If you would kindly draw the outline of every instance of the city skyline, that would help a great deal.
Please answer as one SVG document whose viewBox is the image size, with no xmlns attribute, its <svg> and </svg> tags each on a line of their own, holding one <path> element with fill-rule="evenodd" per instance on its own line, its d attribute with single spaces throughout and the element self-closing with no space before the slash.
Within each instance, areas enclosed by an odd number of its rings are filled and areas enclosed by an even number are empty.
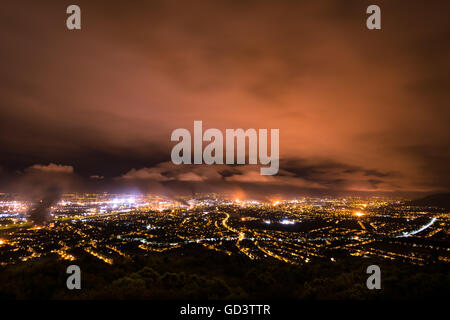
<svg viewBox="0 0 450 320">
<path fill-rule="evenodd" d="M 314 261 L 342 262 L 352 257 L 361 257 L 395 261 L 421 266 L 439 262 L 449 262 L 446 234 L 448 229 L 448 209 L 408 201 L 377 197 L 316 198 L 306 197 L 291 200 L 275 199 L 269 202 L 238 199 L 235 194 L 225 197 L 215 194 L 199 194 L 194 197 L 181 197 L 175 200 L 152 195 L 103 194 L 66 194 L 50 202 L 38 204 L 17 201 L 9 194 L 0 194 L 0 264 L 4 266 L 15 263 L 55 256 L 62 260 L 75 261 L 81 259 L 87 253 L 104 263 L 111 265 L 124 258 L 128 261 L 138 256 L 186 249 L 195 245 L 227 255 L 241 255 L 250 260 L 261 260 L 274 259 L 288 264 L 301 265 Z"/>
</svg>

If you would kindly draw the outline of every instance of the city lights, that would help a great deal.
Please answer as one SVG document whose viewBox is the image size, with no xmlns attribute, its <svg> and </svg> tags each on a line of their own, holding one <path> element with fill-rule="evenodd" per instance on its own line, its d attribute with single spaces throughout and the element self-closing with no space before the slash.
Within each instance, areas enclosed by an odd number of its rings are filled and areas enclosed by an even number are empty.
<svg viewBox="0 0 450 320">
<path fill-rule="evenodd" d="M 228 255 L 241 254 L 252 260 L 273 259 L 292 264 L 300 264 L 322 259 L 338 262 L 339 258 L 329 254 L 335 250 L 342 250 L 350 256 L 362 257 L 369 256 L 392 260 L 400 260 L 419 265 L 425 263 L 427 249 L 436 252 L 436 260 L 446 261 L 448 254 L 445 248 L 438 248 L 430 244 L 416 243 L 402 243 L 402 238 L 434 239 L 444 236 L 449 220 L 445 214 L 427 213 L 426 209 L 407 206 L 395 200 L 376 198 L 369 199 L 373 206 L 367 206 L 365 211 L 360 211 L 362 201 L 357 198 L 301 198 L 265 202 L 224 197 L 213 194 L 190 198 L 166 199 L 156 195 L 125 195 L 105 194 L 66 194 L 52 209 L 51 220 L 43 225 L 33 225 L 23 210 L 29 203 L 2 201 L 0 221 L 1 229 L 5 231 L 0 242 L 0 255 L 8 258 L 0 263 L 7 264 L 16 261 L 27 261 L 53 254 L 63 260 L 76 261 L 82 251 L 107 264 L 114 264 L 116 259 L 141 254 L 159 253 L 194 244 Z M 421 250 L 412 256 L 407 253 L 417 248 Z M 109 230 L 107 237 L 104 230 Z"/>
</svg>

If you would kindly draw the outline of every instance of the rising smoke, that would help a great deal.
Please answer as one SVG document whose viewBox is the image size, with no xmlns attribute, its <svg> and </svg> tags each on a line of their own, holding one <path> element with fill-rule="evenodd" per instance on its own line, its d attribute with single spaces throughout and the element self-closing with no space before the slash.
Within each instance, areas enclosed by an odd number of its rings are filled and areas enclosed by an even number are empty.
<svg viewBox="0 0 450 320">
<path fill-rule="evenodd" d="M 36 225 L 44 225 L 48 222 L 51 217 L 50 212 L 51 207 L 57 203 L 61 196 L 61 192 L 59 188 L 52 186 L 45 190 L 44 193 L 43 198 L 36 203 L 29 209 L 28 214 L 29 219 Z"/>
</svg>

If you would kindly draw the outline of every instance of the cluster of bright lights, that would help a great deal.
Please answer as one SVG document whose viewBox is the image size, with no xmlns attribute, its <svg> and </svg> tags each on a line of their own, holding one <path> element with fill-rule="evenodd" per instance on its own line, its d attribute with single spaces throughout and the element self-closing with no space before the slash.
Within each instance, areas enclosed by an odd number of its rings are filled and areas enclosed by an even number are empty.
<svg viewBox="0 0 450 320">
<path fill-rule="evenodd" d="M 7 214 L 25 212 L 28 210 L 28 205 L 25 203 L 17 201 L 1 201 L 0 204 L 0 210 L 3 214 Z"/>
<path fill-rule="evenodd" d="M 196 204 L 196 200 L 191 200 L 189 207 L 176 201 L 154 199 L 150 200 L 145 197 L 139 197 L 127 195 L 125 196 L 120 196 L 108 199 L 92 201 L 82 201 L 84 200 L 72 201 L 63 200 L 58 203 L 59 207 L 78 206 L 96 206 L 86 213 L 89 214 L 93 214 L 98 213 L 102 214 L 112 212 L 110 211 L 126 212 L 130 212 L 131 210 L 145 207 L 162 212 L 166 210 L 170 210 L 175 208 L 188 207 L 193 208 Z"/>
<path fill-rule="evenodd" d="M 281 224 L 286 225 L 290 225 L 295 224 L 295 221 L 290 220 L 286 219 L 284 219 L 280 221 Z"/>
<path fill-rule="evenodd" d="M 281 224 L 286 225 L 292 225 L 296 223 L 297 222 L 292 220 L 286 219 L 284 219 L 278 222 Z M 264 220 L 264 223 L 270 225 L 272 222 L 269 220 Z"/>
</svg>

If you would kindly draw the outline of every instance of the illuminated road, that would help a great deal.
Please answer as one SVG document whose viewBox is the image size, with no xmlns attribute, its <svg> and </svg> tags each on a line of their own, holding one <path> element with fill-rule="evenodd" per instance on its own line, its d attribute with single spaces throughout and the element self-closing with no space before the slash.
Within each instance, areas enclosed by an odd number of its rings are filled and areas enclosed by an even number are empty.
<svg viewBox="0 0 450 320">
<path fill-rule="evenodd" d="M 434 224 L 434 222 L 438 219 L 434 217 L 429 223 L 423 226 L 417 230 L 416 230 L 409 232 L 403 232 L 403 234 L 397 237 L 408 237 L 412 235 L 414 235 L 421 232 L 425 230 Z"/>
</svg>

